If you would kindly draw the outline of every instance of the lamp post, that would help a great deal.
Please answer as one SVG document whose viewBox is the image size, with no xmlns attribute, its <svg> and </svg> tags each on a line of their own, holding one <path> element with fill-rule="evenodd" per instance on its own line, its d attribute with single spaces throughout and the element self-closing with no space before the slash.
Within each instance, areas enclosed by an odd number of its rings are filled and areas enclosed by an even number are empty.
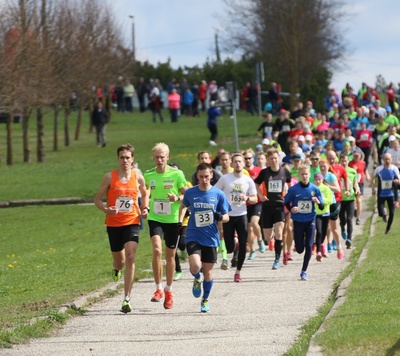
<svg viewBox="0 0 400 356">
<path fill-rule="evenodd" d="M 133 15 L 129 15 L 129 18 L 132 19 L 131 27 L 131 31 L 132 49 L 133 59 L 135 62 L 135 28 L 134 17 Z"/>
</svg>

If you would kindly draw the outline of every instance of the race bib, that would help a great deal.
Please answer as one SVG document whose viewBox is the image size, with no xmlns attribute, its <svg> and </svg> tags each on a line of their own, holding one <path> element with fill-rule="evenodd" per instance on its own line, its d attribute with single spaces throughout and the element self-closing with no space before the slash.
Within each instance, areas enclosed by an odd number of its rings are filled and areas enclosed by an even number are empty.
<svg viewBox="0 0 400 356">
<path fill-rule="evenodd" d="M 290 125 L 283 125 L 282 127 L 282 131 L 285 132 L 290 132 L 291 130 Z"/>
<path fill-rule="evenodd" d="M 210 210 L 206 210 L 206 211 L 195 212 L 195 223 L 196 227 L 203 227 L 211 225 L 214 223 L 214 212 Z"/>
<path fill-rule="evenodd" d="M 362 175 L 358 173 L 357 174 L 357 182 L 360 183 L 361 181 Z"/>
<path fill-rule="evenodd" d="M 382 180 L 381 183 L 381 189 L 392 189 L 392 184 L 394 183 L 390 180 Z"/>
<path fill-rule="evenodd" d="M 307 201 L 299 200 L 298 203 L 298 212 L 301 213 L 311 213 L 312 211 L 312 201 Z"/>
<path fill-rule="evenodd" d="M 124 212 L 124 213 L 133 211 L 132 210 L 133 204 L 133 198 L 129 197 L 117 197 L 116 202 L 118 212 Z"/>
<path fill-rule="evenodd" d="M 168 200 L 155 200 L 153 209 L 155 214 L 162 215 L 171 215 L 171 202 Z"/>
<path fill-rule="evenodd" d="M 230 198 L 231 202 L 230 200 L 231 205 L 239 206 L 243 204 L 244 203 L 240 198 L 240 194 L 230 194 Z"/>
<path fill-rule="evenodd" d="M 271 193 L 281 193 L 282 191 L 282 181 L 280 180 L 270 180 L 268 183 L 268 192 Z"/>
</svg>

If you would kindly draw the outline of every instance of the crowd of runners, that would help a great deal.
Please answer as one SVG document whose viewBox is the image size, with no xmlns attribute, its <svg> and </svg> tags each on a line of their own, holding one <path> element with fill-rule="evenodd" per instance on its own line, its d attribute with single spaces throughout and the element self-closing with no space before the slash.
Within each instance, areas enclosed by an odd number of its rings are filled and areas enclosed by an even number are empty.
<svg viewBox="0 0 400 356">
<path fill-rule="evenodd" d="M 241 271 L 247 260 L 252 260 L 268 249 L 274 252 L 273 271 L 293 261 L 292 253 L 305 254 L 299 275 L 301 280 L 308 280 L 307 268 L 313 254 L 319 263 L 331 255 L 343 260 L 345 250 L 351 250 L 353 242 L 353 224 L 361 225 L 364 186 L 368 184 L 376 195 L 379 214 L 386 223 L 385 233 L 389 234 L 397 205 L 400 157 L 398 121 L 390 105 L 383 109 L 378 98 L 354 110 L 354 106 L 334 105 L 324 113 L 316 113 L 311 102 L 300 103 L 292 113 L 280 108 L 275 119 L 269 111 L 257 131 L 261 142 L 256 147 L 237 152 L 228 152 L 219 147 L 215 157 L 207 150 L 197 152 L 198 165 L 195 172 L 187 176 L 175 162 L 169 162 L 169 147 L 164 143 L 157 143 L 151 151 L 155 167 L 142 174 L 132 168 L 134 163 L 134 147 L 128 144 L 119 146 L 117 150 L 119 167 L 105 175 L 95 198 L 95 205 L 106 214 L 106 223 L 113 259 L 113 277 L 116 282 L 121 278 L 124 265 L 125 296 L 121 309 L 125 314 L 131 311 L 130 297 L 135 271 L 135 256 L 139 240 L 140 218 L 147 219 L 153 252 L 152 264 L 155 289 L 149 301 L 162 302 L 165 309 L 173 308 L 172 283 L 183 276 L 179 260 L 188 258 L 190 272 L 193 276 L 192 295 L 201 300 L 200 312 L 210 311 L 209 298 L 213 283 L 213 269 L 220 257 L 219 267 L 223 270 L 235 268 L 233 282 L 242 282 Z M 166 280 L 163 287 L 163 245 L 166 264 L 165 272 Z M 102 202 L 105 195 L 108 203 Z"/>
</svg>

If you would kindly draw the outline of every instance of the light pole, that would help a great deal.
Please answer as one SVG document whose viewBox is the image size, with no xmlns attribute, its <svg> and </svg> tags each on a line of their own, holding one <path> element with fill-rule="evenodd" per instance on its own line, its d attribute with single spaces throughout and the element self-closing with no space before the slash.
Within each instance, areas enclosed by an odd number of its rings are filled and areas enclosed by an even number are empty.
<svg viewBox="0 0 400 356">
<path fill-rule="evenodd" d="M 135 28 L 134 17 L 133 15 L 129 15 L 129 18 L 132 19 L 131 28 L 131 33 L 132 47 L 133 59 L 135 62 Z"/>
</svg>

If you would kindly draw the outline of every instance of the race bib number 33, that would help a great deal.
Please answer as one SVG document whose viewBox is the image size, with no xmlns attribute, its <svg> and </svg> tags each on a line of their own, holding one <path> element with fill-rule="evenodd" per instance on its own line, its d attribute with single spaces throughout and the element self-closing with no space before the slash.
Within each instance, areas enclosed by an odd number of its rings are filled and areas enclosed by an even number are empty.
<svg viewBox="0 0 400 356">
<path fill-rule="evenodd" d="M 195 221 L 196 227 L 203 227 L 211 225 L 214 223 L 214 215 L 213 211 L 209 210 L 204 211 L 196 212 L 195 213 Z"/>
</svg>

